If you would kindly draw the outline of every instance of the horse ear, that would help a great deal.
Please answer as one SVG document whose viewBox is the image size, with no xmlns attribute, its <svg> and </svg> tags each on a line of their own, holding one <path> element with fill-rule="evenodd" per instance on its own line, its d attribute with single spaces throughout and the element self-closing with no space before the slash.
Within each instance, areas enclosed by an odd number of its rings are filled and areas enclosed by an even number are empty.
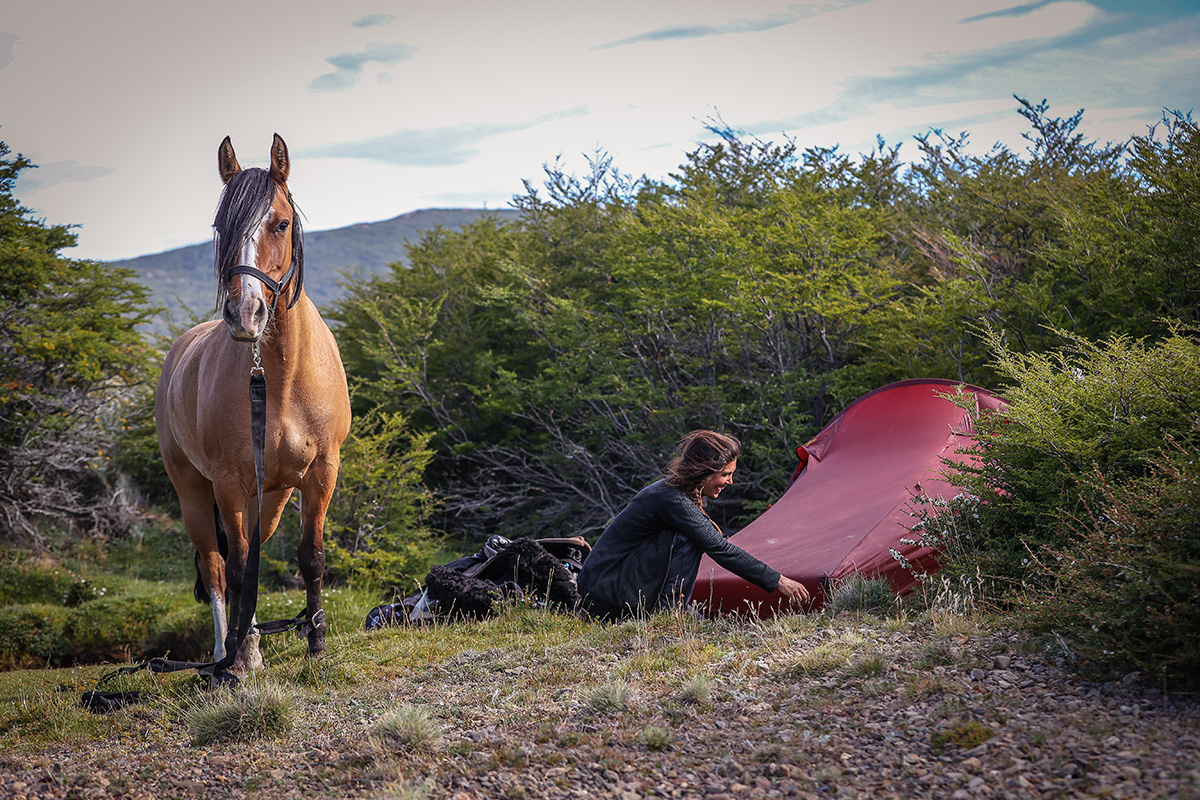
<svg viewBox="0 0 1200 800">
<path fill-rule="evenodd" d="M 274 134 L 273 143 L 271 149 L 271 175 L 278 182 L 282 184 L 286 184 L 290 168 L 290 164 L 287 147 L 283 139 L 277 133 Z"/>
<path fill-rule="evenodd" d="M 226 136 L 219 147 L 218 154 L 218 164 L 219 174 L 223 183 L 226 184 L 241 170 L 232 146 L 230 137 Z"/>
</svg>

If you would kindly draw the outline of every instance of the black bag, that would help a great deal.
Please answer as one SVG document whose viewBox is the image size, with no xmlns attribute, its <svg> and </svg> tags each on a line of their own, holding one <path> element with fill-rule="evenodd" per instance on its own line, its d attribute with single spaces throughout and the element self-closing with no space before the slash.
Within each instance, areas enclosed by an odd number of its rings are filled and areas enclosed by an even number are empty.
<svg viewBox="0 0 1200 800">
<path fill-rule="evenodd" d="M 577 583 L 577 576 L 591 548 L 582 538 L 510 539 L 493 534 L 480 551 L 444 565 L 431 567 L 423 588 L 398 603 L 379 605 L 366 616 L 365 629 L 371 630 L 392 625 L 428 622 L 435 619 L 480 618 L 490 615 L 498 602 L 515 597 L 531 596 L 536 603 L 571 610 L 578 606 L 580 599 Z"/>
</svg>

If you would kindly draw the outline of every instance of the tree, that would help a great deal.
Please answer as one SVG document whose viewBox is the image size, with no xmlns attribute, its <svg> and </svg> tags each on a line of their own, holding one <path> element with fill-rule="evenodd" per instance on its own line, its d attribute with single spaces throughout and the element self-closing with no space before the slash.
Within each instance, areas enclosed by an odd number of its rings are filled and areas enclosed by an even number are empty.
<svg viewBox="0 0 1200 800">
<path fill-rule="evenodd" d="M 154 313 L 147 305 L 148 291 L 135 280 L 134 273 L 96 262 L 61 258 L 58 251 L 74 245 L 76 237 L 66 225 L 46 225 L 20 204 L 12 192 L 20 171 L 34 166 L 21 155 L 8 159 L 9 147 L 0 142 L 0 539 L 42 542 L 47 522 L 101 532 L 116 530 L 128 522 L 129 501 L 108 464 L 131 390 L 146 378 L 147 350 L 135 326 Z"/>
</svg>

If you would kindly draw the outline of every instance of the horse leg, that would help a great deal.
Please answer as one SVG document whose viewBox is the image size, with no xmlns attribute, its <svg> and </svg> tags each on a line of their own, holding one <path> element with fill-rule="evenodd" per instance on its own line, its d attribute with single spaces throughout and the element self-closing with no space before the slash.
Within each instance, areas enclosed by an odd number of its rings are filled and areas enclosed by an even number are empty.
<svg viewBox="0 0 1200 800">
<path fill-rule="evenodd" d="M 260 547 L 268 541 L 276 530 L 292 492 L 291 488 L 280 491 L 263 493 L 263 525 L 260 529 Z M 260 636 L 256 634 L 249 634 L 243 644 L 234 663 L 234 669 L 244 673 L 247 668 L 253 672 L 266 666 L 260 649 Z M 247 509 L 246 517 L 248 529 L 252 528 L 258 513 L 257 504 L 253 503 Z M 258 621 L 256 612 L 251 619 L 252 624 L 256 625 Z M 238 599 L 240 608 L 240 592 Z"/>
<path fill-rule="evenodd" d="M 325 515 L 330 502 L 336 481 L 339 462 L 336 453 L 333 458 L 320 461 L 311 466 L 301 488 L 301 506 L 302 528 L 301 540 L 298 550 L 299 568 L 305 584 L 308 614 L 311 620 L 321 609 L 325 555 L 323 544 L 323 534 Z M 315 658 L 323 654 L 326 649 L 325 638 L 327 626 L 322 622 L 308 632 L 308 657 Z"/>
<path fill-rule="evenodd" d="M 212 484 L 195 470 L 191 470 L 191 475 L 181 476 L 177 474 L 175 483 L 185 529 L 197 552 L 197 567 L 201 583 L 212 609 L 214 636 L 213 656 L 216 661 L 224 657 L 227 632 L 225 563 L 218 542 Z"/>
<path fill-rule="evenodd" d="M 218 501 L 225 524 L 229 546 L 225 570 L 227 587 L 226 596 L 229 610 L 230 628 L 226 637 L 227 648 L 236 646 L 237 630 L 240 620 L 242 595 L 249 553 L 250 533 L 258 518 L 256 497 L 245 503 L 240 490 L 235 487 L 223 492 L 218 488 Z M 260 635 L 248 633 L 237 654 L 230 670 L 241 675 L 261 669 L 264 665 L 259 645 Z M 279 520 L 291 490 L 263 493 L 263 517 L 266 528 L 260 528 L 260 544 L 270 538 Z M 251 619 L 252 625 L 258 621 L 256 612 Z"/>
</svg>

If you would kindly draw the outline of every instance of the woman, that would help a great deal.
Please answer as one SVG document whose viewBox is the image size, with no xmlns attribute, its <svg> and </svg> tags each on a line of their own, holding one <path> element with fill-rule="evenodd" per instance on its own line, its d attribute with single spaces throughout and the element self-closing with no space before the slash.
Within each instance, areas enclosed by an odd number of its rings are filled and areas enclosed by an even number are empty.
<svg viewBox="0 0 1200 800">
<path fill-rule="evenodd" d="M 703 509 L 703 498 L 716 499 L 732 480 L 740 450 L 738 439 L 711 431 L 693 431 L 682 438 L 663 478 L 640 491 L 607 527 L 584 562 L 577 581 L 587 610 L 595 617 L 610 618 L 686 604 L 691 596 L 702 555 L 707 553 L 713 560 L 735 574 L 769 592 L 777 592 L 796 603 L 810 598 L 805 586 L 786 577 L 728 541 Z"/>
</svg>

